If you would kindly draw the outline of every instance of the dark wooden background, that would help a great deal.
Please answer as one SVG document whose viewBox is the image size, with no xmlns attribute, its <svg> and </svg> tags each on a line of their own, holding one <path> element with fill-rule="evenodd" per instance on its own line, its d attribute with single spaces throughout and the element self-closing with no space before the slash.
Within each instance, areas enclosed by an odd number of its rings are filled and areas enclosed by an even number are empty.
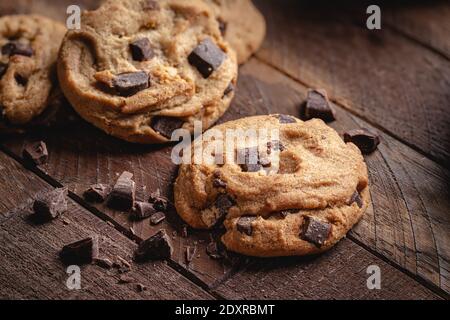
<svg viewBox="0 0 450 320">
<path fill-rule="evenodd" d="M 128 144 L 107 136 L 89 125 L 81 122 L 63 130 L 48 130 L 15 137 L 0 137 L 0 298 L 198 299 L 448 299 L 450 294 L 450 156 L 450 6 L 447 1 L 398 1 L 394 4 L 382 3 L 382 30 L 370 31 L 365 28 L 367 2 L 361 1 L 280 1 L 258 0 L 257 4 L 267 18 L 269 32 L 262 48 L 241 70 L 235 102 L 220 122 L 256 114 L 279 113 L 298 115 L 308 88 L 325 87 L 336 106 L 338 120 L 331 124 L 338 132 L 360 127 L 373 128 L 381 134 L 382 143 L 377 151 L 366 158 L 370 173 L 372 204 L 362 221 L 334 248 L 321 256 L 271 259 L 256 259 L 234 255 L 224 260 L 211 260 L 204 250 L 211 237 L 208 233 L 189 230 L 188 238 L 180 237 L 181 223 L 173 211 L 163 225 L 173 237 L 175 253 L 171 261 L 132 265 L 131 277 L 149 289 L 139 293 L 133 284 L 118 284 L 119 275 L 92 265 L 84 267 L 82 273 L 82 291 L 69 291 L 64 284 L 68 275 L 56 255 L 64 244 L 93 233 L 100 235 L 102 256 L 113 258 L 119 256 L 130 261 L 136 244 L 161 228 L 151 226 L 147 220 L 137 223 L 130 221 L 126 214 L 113 211 L 101 205 L 93 207 L 81 199 L 82 192 L 92 183 L 113 183 L 123 170 L 134 172 L 139 198 L 144 199 L 158 187 L 170 198 L 177 168 L 170 162 L 170 147 L 140 146 Z M 70 187 L 70 210 L 62 218 L 44 226 L 29 223 L 27 206 L 36 193 L 63 185 Z M 37 12 L 64 21 L 66 6 L 75 2 L 87 9 L 96 7 L 97 0 L 29 1 L 1 1 L 0 14 Z M 49 163 L 37 168 L 27 167 L 21 157 L 23 144 L 38 139 L 45 140 L 49 149 Z M 376 264 L 381 268 L 382 290 L 368 290 L 366 268 Z M 197 257 L 187 266 L 185 261 L 185 246 L 197 246 Z"/>
</svg>

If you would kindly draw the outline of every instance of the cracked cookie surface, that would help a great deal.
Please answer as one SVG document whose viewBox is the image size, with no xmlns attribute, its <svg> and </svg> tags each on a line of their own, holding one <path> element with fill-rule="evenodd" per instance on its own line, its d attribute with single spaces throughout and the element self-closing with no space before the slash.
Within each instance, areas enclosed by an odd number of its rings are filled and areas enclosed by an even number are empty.
<svg viewBox="0 0 450 320">
<path fill-rule="evenodd" d="M 53 94 L 59 90 L 56 81 L 56 62 L 60 45 L 66 31 L 64 26 L 60 23 L 38 15 L 12 15 L 0 17 L 0 46 L 1 50 L 0 63 L 0 131 L 20 131 L 45 111 Z"/>
<path fill-rule="evenodd" d="M 205 133 L 202 140 L 195 140 L 192 147 L 192 164 L 182 164 L 174 187 L 175 203 L 178 213 L 187 223 L 196 228 L 210 228 L 224 224 L 226 232 L 221 239 L 228 249 L 243 254 L 263 257 L 313 254 L 327 250 L 340 240 L 362 216 L 370 201 L 367 168 L 360 150 L 353 144 L 344 142 L 334 129 L 328 126 L 321 120 L 315 119 L 304 122 L 291 116 L 279 115 L 270 115 L 245 118 L 215 126 Z M 259 135 L 247 135 L 245 139 L 241 131 L 237 133 L 239 144 L 216 149 L 222 143 L 230 130 L 254 129 Z M 199 162 L 195 150 L 201 149 L 203 153 L 203 163 Z M 212 129 L 216 131 L 214 140 L 207 138 Z"/>
<path fill-rule="evenodd" d="M 186 1 L 180 0 L 109 0 L 95 11 L 83 12 L 81 19 L 81 29 L 69 31 L 63 42 L 58 63 L 58 75 L 63 91 L 76 110 L 84 119 L 114 136 L 131 142 L 144 143 L 161 143 L 169 141 L 173 131 L 181 127 L 192 131 L 194 120 L 202 121 L 204 130 L 212 125 L 227 109 L 234 95 L 234 91 L 226 92 L 230 84 L 235 84 L 237 77 L 237 67 L 236 54 L 223 39 L 211 8 L 201 0 Z"/>
</svg>

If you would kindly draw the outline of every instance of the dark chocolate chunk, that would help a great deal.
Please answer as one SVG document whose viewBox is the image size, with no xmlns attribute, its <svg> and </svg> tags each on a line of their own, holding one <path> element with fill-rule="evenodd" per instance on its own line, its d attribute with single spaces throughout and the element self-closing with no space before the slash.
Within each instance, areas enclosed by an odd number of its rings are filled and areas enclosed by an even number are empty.
<svg viewBox="0 0 450 320">
<path fill-rule="evenodd" d="M 172 250 L 171 241 L 167 234 L 165 230 L 161 230 L 151 237 L 141 243 L 135 253 L 135 257 L 136 261 L 141 262 L 149 260 L 168 259 L 172 256 Z"/>
<path fill-rule="evenodd" d="M 223 96 L 223 97 L 227 96 L 227 95 L 235 90 L 235 87 L 233 83 L 230 83 L 226 88 L 224 91 Z"/>
<path fill-rule="evenodd" d="M 172 117 L 158 116 L 151 119 L 151 127 L 157 132 L 163 136 L 168 139 L 171 139 L 172 133 L 176 130 L 182 127 L 184 123 L 184 121 L 180 119 Z"/>
<path fill-rule="evenodd" d="M 332 226 L 331 224 L 317 219 L 309 216 L 305 216 L 300 237 L 304 240 L 312 243 L 319 247 L 323 245 L 328 238 L 330 234 Z"/>
<path fill-rule="evenodd" d="M 372 132 L 367 129 L 356 129 L 348 131 L 344 134 L 344 142 L 351 142 L 355 144 L 361 151 L 361 152 L 365 154 L 369 154 L 375 151 L 380 142 L 380 139 L 378 134 Z"/>
<path fill-rule="evenodd" d="M 227 29 L 228 25 L 227 22 L 226 22 L 222 19 L 221 18 L 217 18 L 218 23 L 219 25 L 219 29 L 223 37 L 224 36 L 225 36 Z"/>
<path fill-rule="evenodd" d="M 207 245 L 206 250 L 207 254 L 213 259 L 219 259 L 223 258 L 223 256 L 220 251 L 220 249 L 217 243 L 218 242 L 212 241 Z"/>
<path fill-rule="evenodd" d="M 160 7 L 159 3 L 155 0 L 147 0 L 144 5 L 143 9 L 146 10 L 159 10 L 160 8 Z"/>
<path fill-rule="evenodd" d="M 0 61 L 0 80 L 6 72 L 8 67 L 8 65 L 4 63 L 1 63 Z"/>
<path fill-rule="evenodd" d="M 111 269 L 113 267 L 113 263 L 107 258 L 96 258 L 95 261 L 95 263 L 99 266 L 104 269 Z"/>
<path fill-rule="evenodd" d="M 69 244 L 63 247 L 60 253 L 60 257 L 63 262 L 67 265 L 79 265 L 86 264 L 90 263 L 98 257 L 98 237 L 88 237 L 88 238 Z"/>
<path fill-rule="evenodd" d="M 216 224 L 222 222 L 222 221 L 226 216 L 228 214 L 228 210 L 235 205 L 235 203 L 234 199 L 230 196 L 226 194 L 219 194 L 215 201 L 215 206 L 218 210 L 219 212 L 219 216 L 217 220 Z"/>
<path fill-rule="evenodd" d="M 46 163 L 48 159 L 48 153 L 47 148 L 45 142 L 41 141 L 36 142 L 32 143 L 26 145 L 23 151 L 23 156 L 26 160 L 30 161 L 36 165 L 41 165 Z"/>
<path fill-rule="evenodd" d="M 23 76 L 18 73 L 17 72 L 14 76 L 16 83 L 21 86 L 25 87 L 27 85 L 28 81 L 28 79 L 27 78 Z"/>
<path fill-rule="evenodd" d="M 126 97 L 131 96 L 149 87 L 149 76 L 146 72 L 142 71 L 136 72 L 129 72 L 116 75 L 113 80 L 113 85 L 116 91 L 120 96 L 124 96 Z"/>
<path fill-rule="evenodd" d="M 206 38 L 194 49 L 188 57 L 189 63 L 197 68 L 204 78 L 208 78 L 216 69 L 218 69 L 223 62 L 226 58 L 226 54 L 209 38 Z"/>
<path fill-rule="evenodd" d="M 276 116 L 279 120 L 279 123 L 282 124 L 296 123 L 296 119 L 293 117 L 289 115 L 280 114 Z"/>
<path fill-rule="evenodd" d="M 152 225 L 156 225 L 162 222 L 166 217 L 164 213 L 162 212 L 155 212 L 150 218 L 150 222 Z"/>
<path fill-rule="evenodd" d="M 130 48 L 132 55 L 133 59 L 137 61 L 144 61 L 152 59 L 155 55 L 150 42 L 148 38 L 142 38 L 135 41 L 130 44 Z"/>
<path fill-rule="evenodd" d="M 138 292 L 142 292 L 147 290 L 147 287 L 144 285 L 140 283 L 137 283 L 136 285 L 136 289 Z"/>
<path fill-rule="evenodd" d="M 132 180 L 133 174 L 125 171 L 119 177 L 110 194 L 108 198 L 108 206 L 113 209 L 127 211 L 133 208 L 135 200 L 135 182 Z"/>
<path fill-rule="evenodd" d="M 18 55 L 27 56 L 29 57 L 33 55 L 33 50 L 30 45 L 26 44 L 16 41 L 11 41 L 13 42 L 9 42 L 2 46 L 2 54 L 11 56 L 12 55 Z"/>
<path fill-rule="evenodd" d="M 120 276 L 119 279 L 118 283 L 121 284 L 126 284 L 133 283 L 135 281 L 132 277 L 125 274 L 124 274 Z"/>
<path fill-rule="evenodd" d="M 131 213 L 132 218 L 136 220 L 141 220 L 149 217 L 157 213 L 157 210 L 155 209 L 153 204 L 146 202 L 137 201 Z"/>
<path fill-rule="evenodd" d="M 194 245 L 194 247 L 187 246 L 186 248 L 185 255 L 186 260 L 186 264 L 190 264 L 190 263 L 193 259 L 196 253 L 197 249 Z"/>
<path fill-rule="evenodd" d="M 239 218 L 237 223 L 236 225 L 237 229 L 239 232 L 247 234 L 249 236 L 251 236 L 253 232 L 252 223 L 256 218 L 255 216 L 243 216 Z"/>
<path fill-rule="evenodd" d="M 227 183 L 222 180 L 219 178 L 215 178 L 213 181 L 213 186 L 217 188 L 225 188 L 227 187 Z"/>
<path fill-rule="evenodd" d="M 355 191 L 352 196 L 349 202 L 347 203 L 350 205 L 354 204 L 352 203 L 357 203 L 358 207 L 361 208 L 363 207 L 363 202 L 358 191 Z"/>
<path fill-rule="evenodd" d="M 57 218 L 61 214 L 67 211 L 67 188 L 59 188 L 48 192 L 40 194 L 34 201 L 33 205 L 34 217 L 41 222 L 48 221 Z"/>
<path fill-rule="evenodd" d="M 165 197 L 161 196 L 160 196 L 153 201 L 153 205 L 155 209 L 159 211 L 166 212 L 168 208 L 168 201 Z"/>
<path fill-rule="evenodd" d="M 308 90 L 306 105 L 305 103 L 304 115 L 307 120 L 314 118 L 319 118 L 326 122 L 331 122 L 335 120 L 335 111 L 329 100 L 325 91 L 320 89 L 318 90 Z"/>
<path fill-rule="evenodd" d="M 106 199 L 111 190 L 110 186 L 103 184 L 96 184 L 92 185 L 83 193 L 84 199 L 88 201 L 88 202 L 99 203 L 104 202 Z"/>
</svg>

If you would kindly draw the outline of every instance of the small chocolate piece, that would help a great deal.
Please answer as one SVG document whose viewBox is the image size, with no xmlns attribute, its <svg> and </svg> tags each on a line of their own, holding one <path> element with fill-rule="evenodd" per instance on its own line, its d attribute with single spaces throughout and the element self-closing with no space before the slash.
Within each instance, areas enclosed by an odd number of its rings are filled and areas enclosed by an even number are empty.
<svg viewBox="0 0 450 320">
<path fill-rule="evenodd" d="M 151 126 L 153 130 L 154 130 L 163 136 L 168 139 L 171 139 L 172 133 L 177 129 L 181 128 L 184 124 L 184 120 L 178 119 L 178 118 L 161 116 L 157 116 L 151 119 Z"/>
<path fill-rule="evenodd" d="M 355 144 L 361 151 L 361 152 L 365 154 L 369 154 L 375 151 L 380 143 L 380 139 L 378 134 L 372 132 L 367 129 L 363 128 L 364 129 L 356 129 L 348 131 L 344 135 L 344 142 L 351 142 Z"/>
<path fill-rule="evenodd" d="M 5 55 L 11 56 L 12 55 L 19 55 L 31 57 L 33 54 L 33 50 L 30 45 L 26 44 L 16 41 L 11 41 L 13 42 L 9 42 L 2 46 L 2 54 Z"/>
<path fill-rule="evenodd" d="M 119 279 L 118 283 L 121 284 L 126 284 L 133 283 L 135 281 L 132 277 L 125 274 L 124 274 L 120 276 Z"/>
<path fill-rule="evenodd" d="M 228 210 L 235 205 L 235 202 L 233 198 L 226 194 L 219 194 L 215 201 L 215 206 L 218 210 L 219 212 L 219 216 L 215 225 L 221 223 L 228 213 Z"/>
<path fill-rule="evenodd" d="M 296 123 L 296 119 L 293 117 L 289 115 L 280 114 L 276 116 L 279 120 L 279 123 L 282 124 Z"/>
<path fill-rule="evenodd" d="M 23 151 L 23 157 L 36 165 L 41 165 L 46 163 L 48 159 L 48 153 L 47 148 L 45 142 L 41 141 L 36 142 L 32 143 L 26 145 Z"/>
<path fill-rule="evenodd" d="M 60 257 L 63 262 L 67 265 L 79 265 L 91 263 L 95 259 L 98 257 L 98 237 L 88 237 L 88 238 L 69 244 L 63 247 L 62 251 L 60 253 Z"/>
<path fill-rule="evenodd" d="M 154 199 L 149 199 L 150 202 L 153 203 L 154 208 L 158 211 L 166 212 L 168 208 L 168 199 L 163 196 L 159 195 L 159 196 L 152 198 Z"/>
<path fill-rule="evenodd" d="M 227 96 L 227 95 L 235 90 L 235 87 L 233 83 L 230 83 L 224 91 L 223 96 L 223 97 Z"/>
<path fill-rule="evenodd" d="M 61 214 L 67 211 L 67 188 L 59 188 L 53 190 L 49 192 L 40 194 L 34 201 L 33 206 L 34 215 L 40 222 L 49 221 L 56 218 Z"/>
<path fill-rule="evenodd" d="M 309 216 L 305 216 L 300 237 L 304 240 L 310 242 L 314 244 L 318 247 L 322 246 L 329 236 L 331 231 L 332 225 L 328 223 Z"/>
<path fill-rule="evenodd" d="M 150 42 L 148 38 L 142 38 L 135 41 L 130 44 L 130 48 L 132 55 L 133 59 L 137 61 L 144 61 L 152 59 L 155 55 Z"/>
<path fill-rule="evenodd" d="M 156 225 L 162 222 L 166 217 L 164 213 L 162 212 L 155 212 L 150 218 L 150 222 L 152 225 Z"/>
<path fill-rule="evenodd" d="M 1 63 L 0 61 L 0 80 L 6 72 L 8 67 L 8 65 L 4 63 Z"/>
<path fill-rule="evenodd" d="M 113 267 L 113 263 L 107 258 L 96 258 L 95 261 L 96 264 L 100 267 L 104 269 L 111 269 Z"/>
<path fill-rule="evenodd" d="M 129 97 L 149 87 L 149 76 L 146 72 L 142 71 L 136 72 L 129 72 L 116 75 L 113 80 L 113 86 L 118 94 L 121 96 Z"/>
<path fill-rule="evenodd" d="M 141 220 L 149 217 L 157 213 L 157 210 L 155 209 L 153 204 L 146 202 L 137 201 L 132 211 L 131 216 L 136 220 Z"/>
<path fill-rule="evenodd" d="M 217 18 L 218 23 L 219 25 L 219 29 L 223 37 L 224 36 L 225 36 L 227 29 L 228 25 L 227 22 L 226 22 L 222 19 L 221 18 Z"/>
<path fill-rule="evenodd" d="M 146 10 L 159 10 L 160 8 L 160 7 L 159 3 L 155 0 L 147 0 L 144 5 L 143 9 Z"/>
<path fill-rule="evenodd" d="M 139 283 L 137 284 L 136 285 L 136 289 L 138 292 L 142 292 L 147 290 L 147 287 L 144 285 L 140 283 Z"/>
<path fill-rule="evenodd" d="M 188 57 L 189 63 L 197 68 L 204 78 L 208 78 L 213 72 L 213 71 L 217 70 L 226 58 L 226 54 L 209 38 L 206 38 L 194 49 Z"/>
<path fill-rule="evenodd" d="M 256 218 L 255 216 L 243 216 L 239 218 L 236 225 L 237 229 L 239 232 L 247 234 L 249 236 L 251 236 L 253 232 L 252 223 Z"/>
<path fill-rule="evenodd" d="M 194 245 L 194 247 L 187 246 L 186 248 L 185 255 L 186 260 L 186 264 L 190 264 L 190 263 L 193 259 L 196 253 L 197 249 Z"/>
<path fill-rule="evenodd" d="M 215 178 L 213 181 L 213 186 L 217 188 L 225 188 L 227 187 L 227 183 L 222 180 L 219 178 Z"/>
<path fill-rule="evenodd" d="M 125 273 L 130 271 L 131 269 L 131 264 L 126 260 L 119 256 L 116 256 L 116 260 L 113 264 L 113 268 L 114 267 L 118 269 L 119 273 Z"/>
<path fill-rule="evenodd" d="M 335 120 L 335 111 L 328 98 L 325 90 L 320 89 L 316 90 L 308 90 L 306 105 L 305 103 L 304 115 L 307 120 L 314 118 L 319 118 L 326 122 L 331 122 Z"/>
<path fill-rule="evenodd" d="M 135 182 L 132 180 L 133 174 L 129 172 L 125 171 L 120 175 L 109 196 L 108 201 L 108 206 L 113 209 L 127 211 L 133 208 L 135 200 Z"/>
<path fill-rule="evenodd" d="M 149 260 L 168 259 L 172 256 L 172 251 L 171 241 L 167 234 L 165 230 L 161 230 L 151 237 L 141 243 L 135 253 L 135 257 L 136 261 L 141 262 Z"/>
<path fill-rule="evenodd" d="M 105 201 L 107 197 L 111 190 L 110 186 L 103 184 L 94 184 L 89 187 L 83 194 L 85 200 L 89 202 L 96 203 L 100 203 Z"/>
<path fill-rule="evenodd" d="M 352 203 L 357 203 L 358 207 L 361 208 L 363 207 L 363 202 L 358 191 L 355 191 L 352 196 L 349 202 L 347 203 L 350 205 L 354 204 Z"/>
</svg>

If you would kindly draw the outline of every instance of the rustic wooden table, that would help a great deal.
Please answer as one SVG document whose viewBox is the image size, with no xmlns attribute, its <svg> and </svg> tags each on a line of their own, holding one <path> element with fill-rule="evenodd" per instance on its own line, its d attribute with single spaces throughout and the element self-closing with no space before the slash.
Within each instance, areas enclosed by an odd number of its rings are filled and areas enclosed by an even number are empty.
<svg viewBox="0 0 450 320">
<path fill-rule="evenodd" d="M 173 237 L 175 252 L 171 261 L 132 265 L 131 277 L 148 288 L 139 293 L 133 284 L 118 284 L 118 275 L 93 265 L 82 268 L 82 290 L 69 291 L 65 285 L 68 274 L 56 255 L 63 245 L 93 233 L 101 236 L 101 255 L 112 258 L 119 256 L 130 261 L 137 243 L 155 233 L 162 226 L 152 227 L 147 220 L 137 223 L 129 220 L 126 214 L 113 211 L 102 205 L 93 207 L 82 199 L 82 192 L 92 183 L 113 183 L 123 170 L 133 171 L 138 187 L 138 198 L 145 199 L 157 187 L 170 198 L 177 169 L 170 161 L 170 147 L 136 146 L 119 141 L 84 123 L 59 131 L 49 130 L 18 137 L 1 137 L 0 151 L 0 298 L 34 298 L 164 299 L 448 299 L 450 294 L 450 31 L 450 5 L 445 1 L 406 1 L 400 5 L 382 4 L 382 31 L 369 31 L 365 26 L 367 5 L 362 1 L 338 2 L 342 5 L 308 1 L 275 1 L 261 0 L 256 2 L 268 21 L 268 33 L 263 47 L 241 70 L 235 102 L 220 122 L 255 114 L 282 113 L 298 115 L 308 87 L 325 87 L 336 106 L 338 120 L 331 124 L 338 132 L 360 127 L 373 128 L 381 134 L 382 143 L 377 151 L 366 158 L 370 173 L 372 204 L 362 221 L 335 248 L 320 256 L 301 258 L 256 259 L 238 256 L 225 260 L 211 260 L 204 250 L 210 238 L 209 233 L 189 230 L 188 238 L 180 237 L 181 224 L 174 211 L 163 225 Z M 49 224 L 37 225 L 30 223 L 26 207 L 37 193 L 63 185 L 70 189 L 70 208 L 63 218 Z M 37 12 L 63 21 L 67 5 L 77 2 L 84 8 L 95 8 L 97 0 L 34 1 L 1 1 L 0 14 Z M 20 156 L 24 143 L 37 139 L 45 140 L 49 149 L 49 163 L 36 168 L 27 167 Z M 366 269 L 372 264 L 381 268 L 381 290 L 368 290 Z M 197 257 L 187 266 L 185 261 L 185 246 L 197 246 Z"/>
</svg>

